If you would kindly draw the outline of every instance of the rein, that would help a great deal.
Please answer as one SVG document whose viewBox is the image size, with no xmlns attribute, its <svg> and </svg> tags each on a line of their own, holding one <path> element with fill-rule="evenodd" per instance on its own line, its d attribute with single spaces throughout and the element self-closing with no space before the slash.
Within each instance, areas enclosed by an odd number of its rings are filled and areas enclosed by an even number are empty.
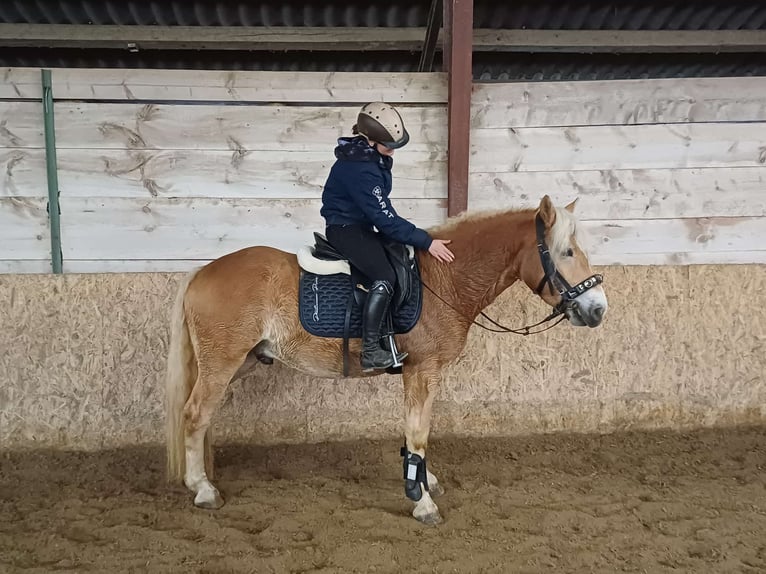
<svg viewBox="0 0 766 574">
<path fill-rule="evenodd" d="M 542 333 L 554 327 L 566 319 L 565 310 L 578 306 L 575 299 L 587 291 L 603 282 L 603 275 L 595 274 L 572 287 L 556 268 L 545 240 L 545 226 L 538 212 L 535 219 L 537 245 L 544 273 L 543 277 L 534 293 L 539 296 L 547 283 L 552 292 L 558 292 L 562 300 L 554 308 L 553 312 L 537 323 L 516 329 L 509 328 L 497 322 L 481 311 L 480 315 L 487 320 L 497 328 L 488 327 L 472 319 L 471 323 L 490 332 L 501 333 L 511 333 L 525 336 Z M 421 283 L 442 302 L 462 316 L 467 319 L 461 312 L 437 293 L 421 279 Z M 554 323 L 536 331 L 531 330 L 556 318 L 557 316 L 561 317 Z"/>
<path fill-rule="evenodd" d="M 562 311 L 557 308 L 552 313 L 542 320 L 537 323 L 517 329 L 513 329 L 505 326 L 497 322 L 481 311 L 480 315 L 499 328 L 495 329 L 479 323 L 475 320 L 471 320 L 471 323 L 490 332 L 501 333 L 512 333 L 526 336 L 528 335 L 541 333 L 550 329 L 566 318 Z M 464 318 L 469 319 L 437 293 L 421 279 L 421 284 L 432 293 L 441 301 Z M 561 314 L 560 319 L 551 325 L 537 331 L 530 330 L 550 321 Z"/>
</svg>

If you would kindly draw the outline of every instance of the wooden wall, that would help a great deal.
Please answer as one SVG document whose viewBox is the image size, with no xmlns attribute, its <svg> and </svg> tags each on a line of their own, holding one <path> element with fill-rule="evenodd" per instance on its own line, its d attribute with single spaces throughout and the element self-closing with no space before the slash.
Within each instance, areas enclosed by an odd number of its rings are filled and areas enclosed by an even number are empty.
<svg viewBox="0 0 766 574">
<path fill-rule="evenodd" d="M 332 161 L 336 137 L 348 134 L 360 104 L 377 98 L 399 104 L 412 135 L 411 145 L 396 154 L 394 194 L 398 211 L 421 226 L 433 225 L 446 217 L 446 82 L 442 74 L 212 72 L 53 69 L 64 272 L 182 270 L 247 245 L 264 244 L 294 250 L 324 226 L 319 213 L 321 189 Z M 579 82 L 475 84 L 473 98 L 469 209 L 533 205 L 544 192 L 563 202 L 580 197 L 579 214 L 592 233 L 592 261 L 597 264 L 656 265 L 766 262 L 766 197 L 762 188 L 766 158 L 766 78 L 726 78 Z M 40 75 L 37 69 L 5 69 L 0 91 L 0 272 L 45 272 L 51 270 Z"/>
<path fill-rule="evenodd" d="M 442 74 L 215 73 L 155 71 L 53 70 L 53 81 L 64 272 L 181 270 L 248 245 L 265 244 L 292 250 L 312 240 L 312 232 L 324 230 L 320 212 L 322 187 L 333 160 L 337 137 L 349 134 L 361 104 L 379 99 L 398 104 L 413 137 L 407 153 L 397 154 L 395 192 L 398 212 L 424 227 L 440 222 L 446 216 L 446 90 Z M 0 192 L 0 270 L 5 272 L 48 271 L 49 248 L 43 119 L 38 70 L 9 70 L 0 97 L 0 156 L 5 174 Z"/>
<path fill-rule="evenodd" d="M 6 448 L 40 447 L 99 448 L 161 442 L 164 415 L 162 381 L 167 344 L 167 316 L 180 273 L 172 273 L 245 245 L 263 243 L 294 249 L 322 227 L 318 202 L 337 136 L 348 132 L 360 103 L 377 98 L 400 104 L 413 136 L 411 145 L 395 154 L 397 208 L 424 227 L 443 219 L 446 212 L 446 120 L 444 76 L 437 74 L 317 74 L 154 71 L 53 70 L 65 276 L 24 275 L 50 271 L 40 70 L 6 70 L 0 83 L 0 274 L 0 399 L 0 432 Z M 607 432 L 620 429 L 761 423 L 766 419 L 763 348 L 766 309 L 755 303 L 766 287 L 763 167 L 766 155 L 766 78 L 474 85 L 469 209 L 532 205 L 546 192 L 561 202 L 580 197 L 579 215 L 592 231 L 592 259 L 605 274 L 611 310 L 602 328 L 584 331 L 563 326 L 534 337 L 505 338 L 472 329 L 465 352 L 449 369 L 434 411 L 434 432 L 481 436 L 546 431 Z M 402 394 L 398 376 L 354 381 L 322 380 L 298 375 L 279 365 L 261 366 L 252 375 L 230 386 L 216 422 L 215 441 L 299 442 L 401 435 Z M 488 312 L 504 324 L 521 325 L 544 316 L 547 306 L 520 286 L 513 287 Z M 75 273 L 83 271 L 159 271 L 154 273 Z M 720 290 L 728 280 L 737 289 Z"/>
<path fill-rule="evenodd" d="M 766 169 L 766 78 L 724 78 L 538 83 L 486 84 L 474 86 L 472 148 L 469 205 L 471 209 L 492 208 L 502 204 L 532 204 L 545 192 L 561 202 L 580 197 L 578 212 L 592 233 L 591 259 L 598 264 L 648 265 L 766 263 Z"/>
</svg>

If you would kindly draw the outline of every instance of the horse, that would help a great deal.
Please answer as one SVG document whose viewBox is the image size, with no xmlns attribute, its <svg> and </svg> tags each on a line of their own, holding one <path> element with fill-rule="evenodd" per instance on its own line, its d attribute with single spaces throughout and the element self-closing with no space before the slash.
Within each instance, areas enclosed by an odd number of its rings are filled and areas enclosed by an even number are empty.
<svg viewBox="0 0 766 574">
<path fill-rule="evenodd" d="M 462 353 L 469 330 L 483 310 L 514 282 L 521 281 L 553 309 L 549 318 L 567 319 L 572 326 L 595 328 L 601 324 L 608 307 L 601 276 L 593 273 L 582 242 L 583 232 L 574 214 L 577 200 L 557 208 L 546 194 L 537 207 L 459 214 L 430 230 L 432 235 L 449 240 L 455 259 L 447 265 L 418 250 L 414 253 L 423 287 L 419 318 L 410 330 L 392 337 L 399 348 L 409 353 L 400 368 L 404 389 L 404 425 L 405 445 L 402 449 L 405 495 L 413 503 L 412 516 L 424 524 L 437 524 L 443 520 L 433 498 L 444 492 L 436 476 L 425 466 L 433 402 L 439 389 L 443 369 Z M 209 509 L 219 509 L 225 502 L 212 482 L 213 461 L 208 428 L 230 382 L 253 368 L 258 362 L 268 364 L 275 360 L 304 373 L 325 378 L 376 376 L 382 372 L 363 373 L 359 359 L 360 340 L 317 336 L 308 332 L 299 318 L 299 284 L 301 273 L 297 254 L 266 246 L 252 246 L 224 255 L 187 274 L 179 284 L 172 311 L 166 375 L 166 448 L 168 481 L 182 481 L 194 495 L 194 506 Z"/>
</svg>

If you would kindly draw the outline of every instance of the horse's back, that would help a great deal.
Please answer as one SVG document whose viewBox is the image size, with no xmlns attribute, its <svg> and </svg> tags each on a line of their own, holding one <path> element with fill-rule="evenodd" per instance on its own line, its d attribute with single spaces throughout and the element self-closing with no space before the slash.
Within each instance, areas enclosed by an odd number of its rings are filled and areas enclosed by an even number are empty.
<svg viewBox="0 0 766 574">
<path fill-rule="evenodd" d="M 292 301 L 297 305 L 297 290 L 299 275 L 296 255 L 276 248 L 265 246 L 253 246 L 227 254 L 203 266 L 190 283 L 186 295 L 186 306 L 193 308 L 196 314 L 205 316 L 222 324 L 240 324 L 249 317 L 253 319 L 266 313 L 274 313 Z"/>
<path fill-rule="evenodd" d="M 195 277 L 195 281 L 222 283 L 228 288 L 256 279 L 264 275 L 272 275 L 293 270 L 297 271 L 297 255 L 273 247 L 265 246 L 251 246 L 222 256 L 210 262 L 201 268 Z"/>
</svg>

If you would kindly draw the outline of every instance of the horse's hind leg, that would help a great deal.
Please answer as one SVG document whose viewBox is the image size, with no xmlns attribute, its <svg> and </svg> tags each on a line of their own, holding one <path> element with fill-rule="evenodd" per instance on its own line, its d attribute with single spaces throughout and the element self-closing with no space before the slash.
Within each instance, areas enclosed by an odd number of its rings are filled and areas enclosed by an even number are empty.
<svg viewBox="0 0 766 574">
<path fill-rule="evenodd" d="M 194 504 L 199 507 L 214 509 L 223 507 L 224 501 L 219 492 L 211 483 L 205 471 L 205 436 L 213 416 L 220 404 L 229 383 L 245 359 L 244 356 L 234 359 L 220 356 L 206 357 L 204 352 L 198 357 L 198 374 L 196 382 L 184 407 L 185 449 L 186 457 L 186 472 L 184 482 L 195 494 Z"/>
</svg>

